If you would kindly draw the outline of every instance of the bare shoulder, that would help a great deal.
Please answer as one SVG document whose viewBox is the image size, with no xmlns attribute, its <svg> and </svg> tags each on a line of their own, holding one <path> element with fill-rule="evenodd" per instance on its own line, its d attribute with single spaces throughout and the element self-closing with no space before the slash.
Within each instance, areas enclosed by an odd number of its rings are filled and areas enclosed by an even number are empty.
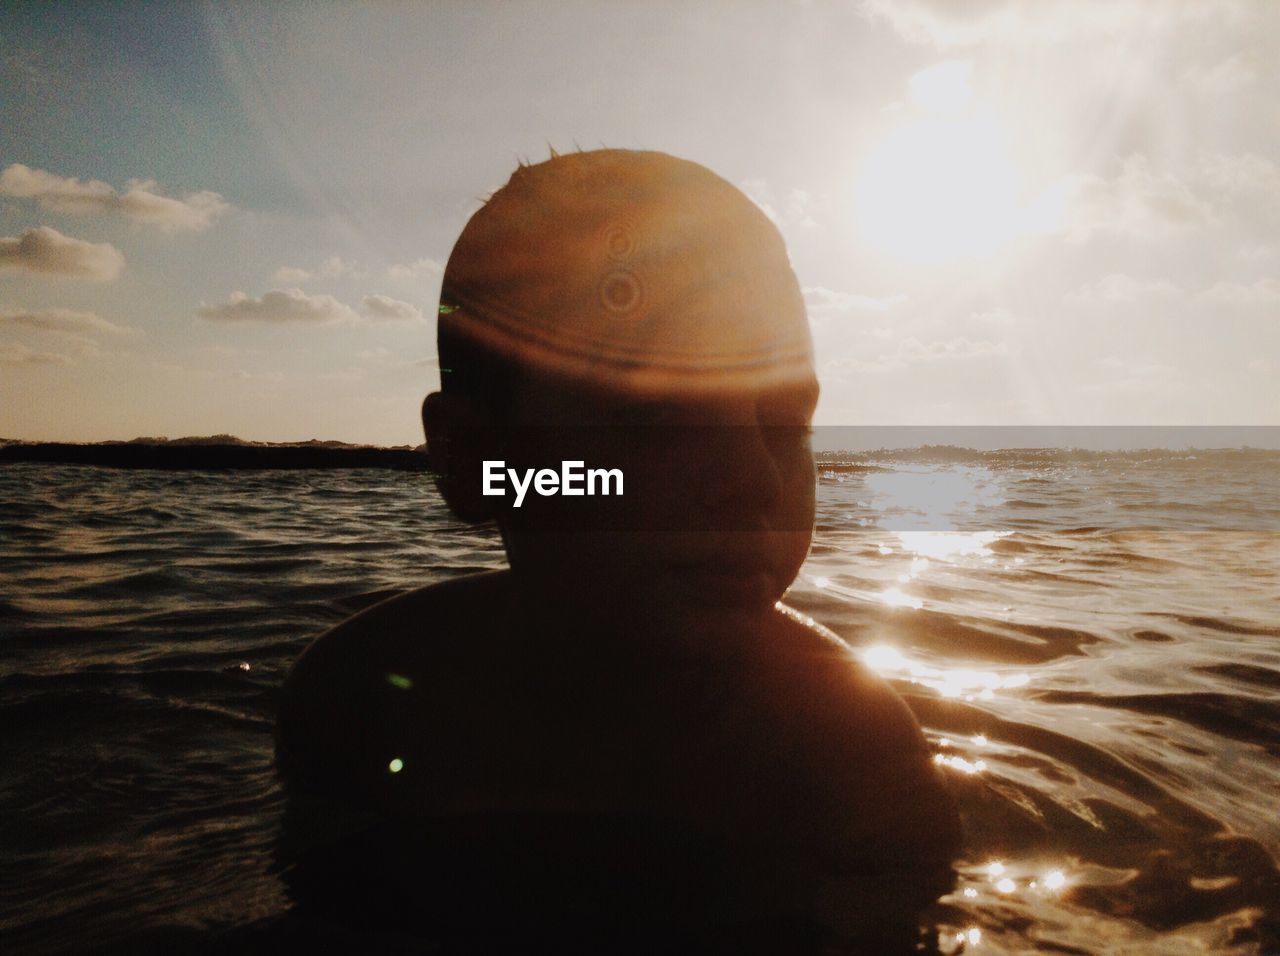
<svg viewBox="0 0 1280 956">
<path fill-rule="evenodd" d="M 780 603 L 776 608 L 774 640 L 770 642 L 768 662 L 781 679 L 789 682 L 793 705 L 797 703 L 814 719 L 848 724 L 850 732 L 841 735 L 845 746 L 856 751 L 893 754 L 901 758 L 915 758 L 927 751 L 918 722 L 904 701 L 884 680 L 870 671 L 845 641 L 812 618 Z"/>
<path fill-rule="evenodd" d="M 485 627 L 506 602 L 509 580 L 508 571 L 469 575 L 414 589 L 375 604 L 336 625 L 312 642 L 299 658 L 285 686 L 307 679 L 318 672 L 336 669 L 343 672 L 387 656 L 398 658 L 429 653 L 440 653 L 463 646 L 473 647 L 492 639 L 493 628 Z"/>
<path fill-rule="evenodd" d="M 791 744 L 820 784 L 816 789 L 830 805 L 831 818 L 845 821 L 838 840 L 862 859 L 949 860 L 959 841 L 959 820 L 955 802 L 931 758 L 923 733 L 906 702 L 882 679 L 867 669 L 849 646 L 834 633 L 799 612 L 779 604 L 770 663 L 779 680 L 777 705 L 787 708 L 780 720 L 788 724 Z"/>
<path fill-rule="evenodd" d="M 398 758 L 387 751 L 400 726 L 417 717 L 430 685 L 460 675 L 465 680 L 469 663 L 493 657 L 489 645 L 501 636 L 509 586 L 505 571 L 467 576 L 413 590 L 379 603 L 343 621 L 314 640 L 294 664 L 282 688 L 276 727 L 277 764 L 290 787 L 344 795 L 362 801 L 368 796 L 364 782 L 386 774 L 388 762 Z"/>
</svg>

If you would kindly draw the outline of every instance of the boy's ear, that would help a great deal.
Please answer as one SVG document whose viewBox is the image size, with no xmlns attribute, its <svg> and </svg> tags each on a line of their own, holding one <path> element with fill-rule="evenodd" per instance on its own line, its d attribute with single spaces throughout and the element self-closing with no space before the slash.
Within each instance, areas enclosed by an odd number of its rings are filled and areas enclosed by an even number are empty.
<svg viewBox="0 0 1280 956">
<path fill-rule="evenodd" d="M 501 500 L 482 495 L 482 461 L 501 457 L 494 447 L 495 423 L 491 414 L 472 400 L 460 395 L 434 392 L 427 395 L 422 405 L 422 417 L 428 450 L 429 467 L 448 506 L 461 519 L 471 522 L 481 522 L 495 518 L 493 502 Z"/>
</svg>

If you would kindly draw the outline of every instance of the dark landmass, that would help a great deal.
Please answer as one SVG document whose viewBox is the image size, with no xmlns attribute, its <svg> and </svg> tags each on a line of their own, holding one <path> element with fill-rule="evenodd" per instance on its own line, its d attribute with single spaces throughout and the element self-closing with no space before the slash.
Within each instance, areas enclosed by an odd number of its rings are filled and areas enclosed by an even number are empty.
<svg viewBox="0 0 1280 956">
<path fill-rule="evenodd" d="M 178 470 L 379 468 L 409 471 L 428 471 L 425 446 L 407 446 L 385 447 L 316 440 L 292 443 L 250 442 L 228 435 L 176 439 L 150 438 L 94 443 L 29 442 L 0 440 L 0 465 L 17 462 L 83 464 L 110 467 Z"/>
<path fill-rule="evenodd" d="M 83 464 L 109 467 L 181 470 L 378 468 L 409 471 L 428 471 L 426 445 L 384 447 L 314 439 L 302 442 L 249 442 L 228 434 L 173 439 L 148 437 L 93 443 L 33 442 L 0 438 L 0 465 L 17 462 Z M 873 451 L 821 451 L 815 455 L 819 471 L 834 473 L 871 473 L 889 471 L 901 464 L 923 464 L 1055 466 L 1096 462 L 1202 467 L 1208 463 L 1259 464 L 1280 463 L 1280 450 L 1264 448 L 1235 448 L 1095 450 L 1055 447 L 1015 448 L 980 450 L 948 445 L 924 445 L 912 448 L 883 448 Z"/>
</svg>

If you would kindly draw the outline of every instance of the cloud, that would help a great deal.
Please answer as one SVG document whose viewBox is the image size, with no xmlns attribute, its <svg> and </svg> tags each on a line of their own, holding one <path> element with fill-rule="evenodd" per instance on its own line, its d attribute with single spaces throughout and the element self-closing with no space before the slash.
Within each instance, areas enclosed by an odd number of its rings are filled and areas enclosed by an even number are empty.
<svg viewBox="0 0 1280 956">
<path fill-rule="evenodd" d="M 303 322 L 313 324 L 325 324 L 340 321 L 355 321 L 359 318 L 352 309 L 329 295 L 311 296 L 296 288 L 267 291 L 259 298 L 252 298 L 242 292 L 235 292 L 226 303 L 215 305 L 202 304 L 197 313 L 200 317 L 216 320 L 271 322 Z"/>
<path fill-rule="evenodd" d="M 1093 283 L 1088 283 L 1072 294 L 1071 298 L 1088 303 L 1129 304 L 1141 301 L 1168 300 L 1190 296 L 1178 285 L 1167 279 L 1141 280 L 1119 273 L 1109 275 Z M 1263 278 L 1250 283 L 1220 281 L 1194 295 L 1194 300 L 1202 305 L 1235 307 L 1280 306 L 1280 280 L 1273 278 Z"/>
<path fill-rule="evenodd" d="M 136 222 L 156 226 L 164 232 L 205 230 L 230 207 L 219 194 L 208 191 L 189 193 L 180 199 L 163 196 L 155 191 L 155 181 L 131 181 L 126 192 L 115 201 L 115 205 L 124 216 Z"/>
<path fill-rule="evenodd" d="M 391 265 L 387 271 L 390 277 L 403 279 L 439 275 L 443 273 L 443 265 L 437 260 L 425 256 L 408 263 Z"/>
<path fill-rule="evenodd" d="M 67 365 L 72 363 L 72 359 L 68 356 L 52 353 L 35 351 L 21 344 L 8 344 L 0 343 L 0 364 L 9 365 Z"/>
<path fill-rule="evenodd" d="M 742 181 L 738 185 L 742 192 L 757 205 L 774 224 L 780 228 L 787 226 L 797 226 L 805 228 L 813 228 L 818 225 L 809 211 L 812 201 L 811 193 L 799 188 L 792 188 L 781 198 L 777 197 L 772 188 L 766 180 L 758 178 Z"/>
<path fill-rule="evenodd" d="M 101 332 L 113 334 L 122 334 L 130 331 L 89 312 L 83 312 L 59 308 L 40 310 L 0 310 L 0 325 L 21 325 L 45 331 L 76 333 L 86 333 Z"/>
<path fill-rule="evenodd" d="M 1161 0 L 1158 16 L 1151 15 L 1151 6 L 1145 2 L 1083 2 L 1079 0 L 1037 0 L 1033 3 L 1011 0 L 862 0 L 861 11 L 869 19 L 886 23 L 908 42 L 944 48 L 970 46 L 986 43 L 1010 44 L 1051 44 L 1069 40 L 1131 34 L 1139 30 L 1177 28 L 1194 22 L 1229 23 L 1249 14 L 1248 0 Z"/>
<path fill-rule="evenodd" d="M 1008 356 L 1009 350 L 1005 343 L 986 340 L 974 341 L 964 337 L 943 341 L 921 342 L 916 336 L 899 341 L 896 352 L 879 355 L 876 359 L 869 361 L 854 358 L 833 360 L 827 364 L 827 368 L 835 369 L 846 368 L 861 372 L 882 372 L 903 369 L 912 365 L 942 362 L 956 362 Z"/>
<path fill-rule="evenodd" d="M 422 311 L 414 305 L 379 294 L 364 296 L 362 303 L 365 314 L 376 319 L 407 320 L 420 321 L 423 317 Z"/>
<path fill-rule="evenodd" d="M 1206 98 L 1220 98 L 1235 93 L 1253 84 L 1257 77 L 1257 72 L 1250 58 L 1242 53 L 1236 53 L 1209 67 L 1196 65 L 1188 69 L 1184 75 L 1187 83 L 1195 93 Z"/>
<path fill-rule="evenodd" d="M 801 289 L 810 317 L 820 318 L 857 313 L 870 313 L 883 314 L 907 300 L 906 294 L 896 294 L 879 297 L 842 292 L 819 286 L 809 286 Z"/>
<path fill-rule="evenodd" d="M 1217 154 L 1202 156 L 1200 176 L 1209 187 L 1230 196 L 1248 198 L 1260 195 L 1273 200 L 1280 199 L 1280 165 L 1253 152 L 1236 155 Z"/>
<path fill-rule="evenodd" d="M 111 185 L 99 180 L 85 181 L 31 168 L 21 164 L 12 164 L 0 174 L 0 195 L 32 200 L 45 209 L 71 215 L 117 214 L 134 222 L 155 226 L 165 232 L 204 230 L 231 207 L 216 193 L 208 191 L 190 192 L 179 198 L 161 195 L 154 180 L 130 180 L 124 193 L 118 193 Z"/>
<path fill-rule="evenodd" d="M 1164 238 L 1176 232 L 1205 225 L 1213 221 L 1213 211 L 1208 202 L 1195 194 L 1188 185 L 1173 175 L 1156 171 L 1144 154 L 1133 154 L 1123 160 L 1120 172 L 1113 180 L 1090 176 L 1077 179 L 1074 195 L 1069 202 L 1065 220 L 1067 239 L 1074 242 L 1085 242 L 1097 234 L 1112 234 L 1138 238 Z"/>
<path fill-rule="evenodd" d="M 1008 355 L 1008 348 L 1004 343 L 985 340 L 973 341 L 966 338 L 959 338 L 946 341 L 937 340 L 925 344 L 913 337 L 901 342 L 897 353 L 898 357 L 908 363 L 963 360 Z"/>
<path fill-rule="evenodd" d="M 1168 298 L 1182 294 L 1182 290 L 1170 280 L 1164 279 L 1147 280 L 1137 279 L 1125 274 L 1115 273 L 1106 276 L 1096 282 L 1084 284 L 1072 297 L 1079 300 L 1092 303 L 1129 303 L 1156 298 Z"/>
<path fill-rule="evenodd" d="M 63 177 L 41 170 L 32 169 L 22 164 L 12 164 L 0 174 L 0 194 L 18 198 L 33 199 L 44 208 L 59 212 L 74 214 L 87 214 L 101 211 L 109 206 L 116 196 L 115 191 L 108 183 L 97 180 L 82 183 L 79 179 Z"/>
<path fill-rule="evenodd" d="M 298 284 L 306 281 L 312 278 L 313 274 L 307 270 L 295 267 L 281 267 L 274 273 L 273 277 L 275 281 L 288 284 Z"/>
<path fill-rule="evenodd" d="M 7 270 L 106 281 L 117 277 L 126 261 L 119 251 L 107 243 L 96 244 L 66 236 L 50 227 L 38 227 L 26 231 L 19 237 L 0 237 L 0 271 Z"/>
<path fill-rule="evenodd" d="M 1102 19 L 1114 20 L 1115 6 L 1108 17 L 1104 5 L 1086 6 L 1076 3 L 1067 7 L 1053 0 L 1041 0 L 1031 5 L 1018 5 L 1000 0 L 973 0 L 960 4 L 952 0 L 862 0 L 862 13 L 869 18 L 887 23 L 907 42 L 942 47 L 968 46 L 987 41 L 1013 40 L 1049 42 L 1079 33 L 1100 29 Z"/>
<path fill-rule="evenodd" d="M 316 279 L 331 279 L 349 276 L 362 276 L 366 274 L 351 263 L 347 262 L 338 256 L 330 256 L 314 270 L 308 270 L 303 268 L 286 266 L 276 270 L 274 277 L 275 281 L 283 283 L 297 284 Z"/>
<path fill-rule="evenodd" d="M 1264 278 L 1248 284 L 1236 282 L 1220 281 L 1197 296 L 1202 302 L 1213 305 L 1232 306 L 1280 306 L 1280 280 L 1273 278 Z"/>
</svg>

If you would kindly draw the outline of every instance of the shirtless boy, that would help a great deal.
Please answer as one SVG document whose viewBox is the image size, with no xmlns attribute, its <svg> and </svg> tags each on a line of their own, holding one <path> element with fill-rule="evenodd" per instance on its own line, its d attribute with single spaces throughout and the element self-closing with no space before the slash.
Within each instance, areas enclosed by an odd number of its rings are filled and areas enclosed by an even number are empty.
<svg viewBox="0 0 1280 956">
<path fill-rule="evenodd" d="M 814 516 L 815 475 L 808 430 L 818 393 L 804 306 L 780 236 L 767 218 L 734 187 L 700 166 L 659 153 L 602 149 L 521 167 L 469 222 L 452 254 L 444 278 L 438 326 L 442 389 L 422 408 L 431 457 L 445 501 L 464 520 L 497 522 L 511 570 L 456 578 L 386 600 L 333 628 L 303 653 L 286 682 L 278 725 L 278 761 L 293 800 L 324 799 L 406 831 L 477 834 L 477 847 L 511 821 L 568 821 L 535 871 L 574 870 L 608 886 L 611 866 L 636 868 L 634 883 L 681 885 L 674 924 L 747 925 L 774 917 L 806 920 L 856 936 L 904 891 L 921 904 L 947 887 L 936 881 L 957 848 L 958 817 L 930 762 L 919 727 L 900 697 L 862 667 L 838 637 L 779 602 L 807 555 Z M 566 462 L 621 472 L 621 495 L 526 494 L 517 508 L 512 477 Z M 715 887 L 696 886 L 657 834 L 722 855 Z M 486 494 L 486 469 L 507 476 L 500 494 Z M 664 918 L 635 911 L 637 925 Z"/>
</svg>

